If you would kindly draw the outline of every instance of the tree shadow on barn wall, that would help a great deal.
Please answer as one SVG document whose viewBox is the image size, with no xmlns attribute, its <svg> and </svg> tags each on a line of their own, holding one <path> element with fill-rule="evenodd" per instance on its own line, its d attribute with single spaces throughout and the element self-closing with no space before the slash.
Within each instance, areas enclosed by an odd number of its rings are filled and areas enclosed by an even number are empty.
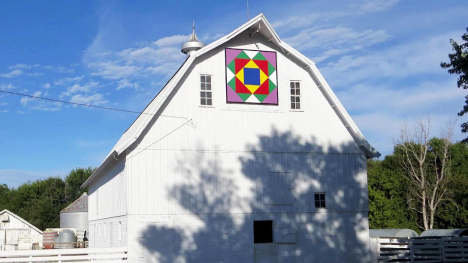
<svg viewBox="0 0 468 263">
<path fill-rule="evenodd" d="M 243 153 L 214 151 L 195 154 L 183 153 L 177 163 L 178 171 L 183 173 L 182 183 L 168 190 L 168 199 L 175 199 L 185 215 L 172 216 L 173 227 L 154 224 L 146 227 L 140 235 L 141 257 L 146 257 L 146 262 L 253 262 L 260 259 L 261 245 L 254 245 L 253 234 L 253 220 L 274 220 L 276 240 L 282 233 L 295 236 L 295 242 L 288 241 L 274 245 L 278 262 L 369 262 L 368 237 L 368 224 L 362 217 L 367 215 L 367 186 L 365 174 L 365 159 L 354 143 L 325 148 L 319 145 L 314 138 L 306 140 L 289 132 L 279 132 L 273 128 L 269 136 L 260 136 L 257 145 L 248 145 Z M 327 192 L 327 210 L 316 210 L 314 196 L 315 192 Z M 275 153 L 270 149 L 278 149 Z"/>
</svg>

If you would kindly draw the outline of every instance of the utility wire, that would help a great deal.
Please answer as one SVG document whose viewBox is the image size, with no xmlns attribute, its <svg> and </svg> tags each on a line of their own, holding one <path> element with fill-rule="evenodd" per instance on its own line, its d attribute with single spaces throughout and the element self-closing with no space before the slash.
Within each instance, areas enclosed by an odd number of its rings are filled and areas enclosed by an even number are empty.
<svg viewBox="0 0 468 263">
<path fill-rule="evenodd" d="M 146 147 L 142 149 L 141 150 L 130 157 L 126 159 L 128 160 L 132 159 L 132 158 L 141 153 L 144 151 L 148 150 L 148 148 L 159 142 L 170 135 L 184 126 L 192 122 L 192 119 L 188 119 L 187 122 L 184 123 L 166 134 L 157 140 L 150 144 Z M 136 148 L 137 151 L 140 148 Z"/>
<path fill-rule="evenodd" d="M 143 112 L 127 110 L 114 108 L 100 106 L 88 104 L 72 102 L 70 101 L 65 101 L 57 99 L 48 98 L 20 93 L 2 90 L 0 90 L 1 93 L 5 93 L 7 94 L 20 96 L 49 101 L 80 106 L 87 107 L 95 108 L 99 109 L 117 111 L 122 112 L 139 114 L 148 115 L 157 115 L 155 114 L 147 113 Z M 185 117 L 175 116 L 163 115 L 159 116 L 166 117 L 184 119 L 189 120 L 189 119 Z"/>
</svg>

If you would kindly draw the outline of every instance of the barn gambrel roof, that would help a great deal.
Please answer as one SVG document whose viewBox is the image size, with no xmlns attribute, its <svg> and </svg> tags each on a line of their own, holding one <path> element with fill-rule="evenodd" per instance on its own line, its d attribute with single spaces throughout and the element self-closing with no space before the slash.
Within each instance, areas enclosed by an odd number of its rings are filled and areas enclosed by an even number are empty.
<svg viewBox="0 0 468 263">
<path fill-rule="evenodd" d="M 191 54 L 169 81 L 132 124 L 122 136 L 102 164 L 82 186 L 86 186 L 99 175 L 100 171 L 109 163 L 118 159 L 116 157 L 122 153 L 139 138 L 141 134 L 164 103 L 187 71 L 197 58 L 227 42 L 246 31 L 263 35 L 266 39 L 280 48 L 286 56 L 292 56 L 304 64 L 309 72 L 313 77 L 317 85 L 340 119 L 356 142 L 368 158 L 380 157 L 380 153 L 369 144 L 359 129 L 332 90 L 316 66 L 314 62 L 281 40 L 271 25 L 263 14 L 260 14 L 230 33 L 199 50 Z"/>
</svg>

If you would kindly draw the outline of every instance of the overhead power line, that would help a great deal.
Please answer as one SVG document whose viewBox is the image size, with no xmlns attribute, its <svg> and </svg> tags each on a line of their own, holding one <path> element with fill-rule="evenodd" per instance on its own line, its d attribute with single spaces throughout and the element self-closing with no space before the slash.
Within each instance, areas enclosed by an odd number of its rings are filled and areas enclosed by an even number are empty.
<svg viewBox="0 0 468 263">
<path fill-rule="evenodd" d="M 122 112 L 140 114 L 147 115 L 151 115 L 153 116 L 157 114 L 155 114 L 129 110 L 114 108 L 100 106 L 96 105 L 80 103 L 56 99 L 48 98 L 37 96 L 20 93 L 2 90 L 0 90 L 0 93 L 5 93 L 7 94 L 21 96 L 31 98 L 44 100 L 53 102 L 57 102 L 71 105 L 87 107 L 100 109 L 105 110 L 109 110 Z M 189 120 L 187 119 L 189 118 L 177 116 L 161 115 L 159 115 L 163 117 L 176 118 Z"/>
</svg>

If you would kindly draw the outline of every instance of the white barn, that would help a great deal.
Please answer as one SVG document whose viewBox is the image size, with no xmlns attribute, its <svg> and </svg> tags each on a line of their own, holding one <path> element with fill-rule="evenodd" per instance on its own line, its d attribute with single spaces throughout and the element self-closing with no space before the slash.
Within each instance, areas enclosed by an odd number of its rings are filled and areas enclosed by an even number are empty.
<svg viewBox="0 0 468 263">
<path fill-rule="evenodd" d="M 0 251 L 25 250 L 29 250 L 35 248 L 42 248 L 43 236 L 43 232 L 39 229 L 33 225 L 17 215 L 8 210 L 4 209 L 5 210 L 0 211 Z"/>
<path fill-rule="evenodd" d="M 129 262 L 369 262 L 368 196 L 366 159 L 380 155 L 365 139 L 312 61 L 282 41 L 264 16 L 260 14 L 226 36 L 206 46 L 197 40 L 194 32 L 190 41 L 183 45 L 183 52 L 188 54 L 187 59 L 171 79 L 122 136 L 103 163 L 82 186 L 89 186 L 90 247 L 128 246 Z"/>
</svg>

